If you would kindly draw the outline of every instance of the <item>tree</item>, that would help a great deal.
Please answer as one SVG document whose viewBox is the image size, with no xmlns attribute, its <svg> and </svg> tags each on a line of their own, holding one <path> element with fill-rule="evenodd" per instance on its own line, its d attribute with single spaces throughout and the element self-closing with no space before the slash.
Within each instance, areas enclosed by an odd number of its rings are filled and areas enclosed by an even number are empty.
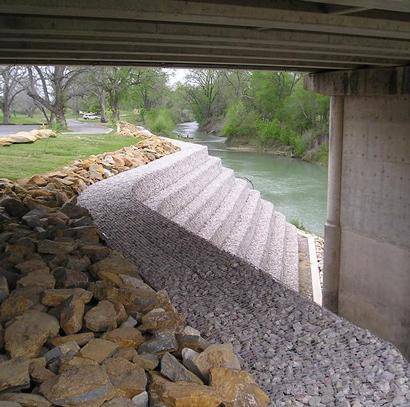
<svg viewBox="0 0 410 407">
<path fill-rule="evenodd" d="M 27 67 L 28 76 L 27 94 L 34 100 L 36 104 L 43 113 L 46 119 L 47 123 L 65 128 L 67 127 L 65 116 L 65 109 L 67 101 L 75 96 L 83 95 L 86 91 L 85 87 L 78 87 L 74 86 L 75 82 L 81 74 L 86 71 L 82 68 L 71 68 L 67 66 L 52 66 L 48 67 L 38 66 Z"/>
<path fill-rule="evenodd" d="M 193 112 L 196 119 L 200 124 L 204 124 L 213 117 L 218 116 L 224 110 L 220 108 L 218 97 L 220 96 L 220 88 L 222 75 L 222 71 L 205 69 L 206 70 L 197 69 L 191 71 L 187 76 L 186 95 L 192 107 Z"/>
<path fill-rule="evenodd" d="M 3 115 L 3 124 L 9 124 L 11 117 L 11 109 L 14 101 L 17 95 L 18 95 L 25 90 L 21 82 L 24 75 L 24 68 L 12 65 L 0 67 L 0 98 L 1 108 Z"/>
</svg>

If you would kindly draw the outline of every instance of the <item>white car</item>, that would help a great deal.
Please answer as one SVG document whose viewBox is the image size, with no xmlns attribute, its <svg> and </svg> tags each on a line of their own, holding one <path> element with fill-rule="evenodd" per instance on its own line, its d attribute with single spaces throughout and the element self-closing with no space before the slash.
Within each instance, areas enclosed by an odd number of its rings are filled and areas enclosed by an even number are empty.
<svg viewBox="0 0 410 407">
<path fill-rule="evenodd" d="M 93 113 L 84 113 L 82 117 L 84 118 L 82 119 L 89 120 L 96 120 L 102 118 L 98 115 Z"/>
</svg>

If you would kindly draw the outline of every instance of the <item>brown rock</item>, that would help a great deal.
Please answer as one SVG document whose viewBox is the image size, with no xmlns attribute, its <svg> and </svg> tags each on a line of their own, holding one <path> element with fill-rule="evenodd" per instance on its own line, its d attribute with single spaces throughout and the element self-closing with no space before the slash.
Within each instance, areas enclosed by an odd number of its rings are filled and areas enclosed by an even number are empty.
<svg viewBox="0 0 410 407">
<path fill-rule="evenodd" d="M 30 384 L 29 369 L 30 360 L 23 358 L 16 358 L 4 362 L 0 362 L 0 391 L 8 390 L 10 391 L 24 389 L 29 388 Z"/>
<path fill-rule="evenodd" d="M 95 366 L 99 363 L 94 360 L 86 358 L 79 356 L 75 356 L 73 357 L 64 357 L 60 358 L 60 362 L 58 372 L 60 374 L 64 371 L 73 367 L 79 367 L 87 365 L 88 366 L 90 365 Z"/>
<path fill-rule="evenodd" d="M 89 281 L 87 274 L 83 272 L 62 267 L 59 267 L 52 272 L 57 280 L 56 288 L 81 288 L 86 289 L 88 285 Z"/>
<path fill-rule="evenodd" d="M 92 293 L 81 288 L 72 288 L 70 289 L 53 289 L 45 290 L 42 297 L 42 304 L 55 307 L 61 304 L 70 297 L 74 295 L 81 299 L 84 303 L 88 303 L 92 298 Z"/>
<path fill-rule="evenodd" d="M 127 360 L 122 358 L 111 358 L 104 361 L 103 365 L 106 369 L 108 375 L 119 395 L 130 398 L 144 391 L 147 384 L 147 380 L 145 371 Z"/>
<path fill-rule="evenodd" d="M 135 328 L 130 328 L 124 327 L 122 328 L 118 328 L 108 332 L 102 336 L 102 338 L 108 340 L 117 344 L 121 348 L 127 348 L 131 347 L 136 348 L 144 342 L 144 338 L 139 330 Z"/>
<path fill-rule="evenodd" d="M 165 353 L 161 360 L 161 374 L 174 382 L 180 381 L 187 382 L 191 382 L 201 384 L 203 384 L 202 380 L 197 376 L 186 368 L 173 356 L 169 353 Z"/>
<path fill-rule="evenodd" d="M 97 365 L 84 365 L 78 367 L 74 366 L 69 368 L 61 373 L 57 377 L 42 384 L 40 390 L 48 400 L 57 405 L 66 406 L 99 407 L 107 400 L 110 400 L 115 394 L 114 389 L 104 368 Z"/>
<path fill-rule="evenodd" d="M 99 241 L 99 235 L 96 227 L 92 225 L 87 225 L 89 226 L 80 226 L 68 229 L 64 232 L 64 236 L 72 237 L 81 241 L 91 243 L 98 243 Z"/>
<path fill-rule="evenodd" d="M 25 204 L 19 199 L 14 198 L 10 197 L 6 197 L 0 200 L 0 206 L 4 207 L 9 215 L 12 217 L 18 217 L 20 218 L 26 214 L 29 210 Z"/>
<path fill-rule="evenodd" d="M 210 374 L 210 386 L 215 389 L 222 398 L 225 406 L 228 407 L 239 407 L 251 405 L 257 407 L 267 407 L 270 401 L 268 396 L 262 391 L 253 379 L 247 372 L 235 369 L 221 368 L 212 368 Z"/>
<path fill-rule="evenodd" d="M 91 330 L 95 332 L 100 332 L 115 329 L 117 326 L 117 313 L 114 306 L 110 301 L 102 300 L 96 306 L 91 309 L 86 313 L 84 318 L 86 327 Z"/>
<path fill-rule="evenodd" d="M 23 314 L 32 307 L 40 302 L 40 294 L 42 291 L 42 289 L 38 287 L 29 287 L 27 288 L 22 288 L 12 291 L 10 295 L 5 299 L 1 305 L 0 310 L 0 321 L 4 322 L 12 319 Z"/>
<path fill-rule="evenodd" d="M 85 305 L 82 299 L 78 295 L 73 295 L 64 301 L 62 309 L 60 315 L 60 323 L 61 327 L 67 335 L 71 335 L 76 333 L 80 331 L 82 327 Z"/>
<path fill-rule="evenodd" d="M 0 275 L 0 304 L 8 297 L 9 293 L 8 281 L 4 275 Z"/>
<path fill-rule="evenodd" d="M 118 253 L 114 252 L 104 259 L 92 265 L 91 269 L 97 276 L 99 272 L 105 271 L 112 272 L 118 274 L 124 274 L 134 276 L 138 276 L 138 268 L 134 264 L 127 260 Z"/>
<path fill-rule="evenodd" d="M 106 402 L 101 406 L 104 407 L 136 407 L 135 403 L 130 399 L 123 397 L 118 397 Z"/>
<path fill-rule="evenodd" d="M 3 394 L 0 394 L 0 400 L 5 401 L 9 401 L 19 403 L 20 406 L 25 407 L 50 407 L 51 403 L 46 399 L 42 396 L 37 394 L 19 393 L 7 393 Z"/>
<path fill-rule="evenodd" d="M 91 263 L 89 258 L 87 256 L 83 256 L 79 257 L 71 255 L 68 255 L 67 262 L 65 266 L 68 269 L 74 270 L 82 272 L 86 271 Z"/>
<path fill-rule="evenodd" d="M 50 270 L 49 268 L 43 259 L 39 257 L 37 257 L 28 260 L 24 262 L 18 264 L 14 267 L 19 270 L 24 274 L 28 274 L 28 273 L 36 271 L 49 272 Z"/>
<path fill-rule="evenodd" d="M 177 350 L 178 345 L 173 331 L 159 331 L 154 333 L 153 337 L 147 341 L 146 341 L 139 346 L 138 351 L 140 353 L 149 353 L 162 354 L 166 352 L 172 352 Z"/>
<path fill-rule="evenodd" d="M 20 403 L 15 402 L 11 401 L 0 401 L 0 407 L 22 407 Z M 1 141 L 0 144 L 1 146 Z"/>
<path fill-rule="evenodd" d="M 93 262 L 97 262 L 105 258 L 106 257 L 111 253 L 111 249 L 103 245 L 99 244 L 95 244 L 81 243 L 79 247 L 80 251 L 83 255 L 88 256 L 91 260 Z"/>
<path fill-rule="evenodd" d="M 194 350 L 197 352 L 201 352 L 205 350 L 206 348 L 210 346 L 210 343 L 200 336 L 194 335 L 178 335 L 177 333 L 176 337 L 178 342 L 179 347 L 179 351 L 182 351 L 183 348 L 189 348 Z"/>
<path fill-rule="evenodd" d="M 46 360 L 43 356 L 39 358 L 30 360 L 30 364 L 29 371 L 31 379 L 35 382 L 40 384 L 55 377 L 55 373 L 54 373 L 50 370 L 46 368 Z"/>
<path fill-rule="evenodd" d="M 94 333 L 92 332 L 86 332 L 84 333 L 79 333 L 71 335 L 63 336 L 59 336 L 55 337 L 50 340 L 50 343 L 55 346 L 58 346 L 67 342 L 72 342 L 72 341 L 76 342 L 79 346 L 82 346 L 86 344 L 92 339 L 94 338 Z"/>
<path fill-rule="evenodd" d="M 56 336 L 60 328 L 58 321 L 51 315 L 41 312 L 33 310 L 27 311 L 13 323 L 6 328 L 5 335 L 5 348 L 12 358 L 21 356 L 30 357 L 35 357 L 39 356 L 42 347 L 46 342 L 48 338 Z"/>
<path fill-rule="evenodd" d="M 145 353 L 143 354 L 138 354 L 133 357 L 133 362 L 138 366 L 148 371 L 156 369 L 159 363 L 159 359 L 157 355 L 153 354 Z"/>
<path fill-rule="evenodd" d="M 128 348 L 120 348 L 114 353 L 113 358 L 118 358 L 116 357 L 127 359 L 125 360 L 133 361 L 133 360 L 137 355 L 137 353 L 135 349 L 130 347 Z M 142 366 L 137 365 L 140 367 Z"/>
<path fill-rule="evenodd" d="M 13 264 L 19 264 L 32 257 L 35 251 L 35 247 L 34 243 L 31 239 L 27 238 L 20 238 L 16 243 L 7 245 L 5 253 L 6 253 L 8 261 Z"/>
<path fill-rule="evenodd" d="M 146 313 L 142 318 L 142 326 L 139 328 L 143 331 L 149 331 L 151 332 L 161 330 L 177 330 L 182 327 L 185 321 L 184 317 L 176 312 L 172 311 L 166 311 L 161 308 L 156 308 Z"/>
<path fill-rule="evenodd" d="M 17 281 L 17 288 L 34 287 L 39 287 L 45 289 L 50 289 L 54 288 L 55 280 L 53 276 L 47 271 L 32 271 Z"/>
<path fill-rule="evenodd" d="M 200 373 L 202 377 L 207 382 L 209 378 L 210 369 L 220 367 L 235 369 L 240 369 L 240 364 L 239 360 L 235 354 L 234 354 L 232 345 L 228 343 L 223 344 L 215 344 L 211 345 L 201 353 L 191 360 Z"/>
<path fill-rule="evenodd" d="M 222 402 L 221 397 L 211 387 L 195 383 L 183 382 L 174 383 L 164 379 L 158 375 L 153 375 L 152 385 L 150 385 L 150 392 L 152 401 L 162 403 L 168 407 L 189 407 L 193 406 L 198 407 L 218 407 Z"/>
<path fill-rule="evenodd" d="M 93 339 L 81 349 L 80 353 L 82 357 L 90 359 L 100 363 L 106 359 L 114 354 L 114 352 L 118 349 L 118 345 L 110 341 L 102 339 L 96 338 Z"/>
<path fill-rule="evenodd" d="M 73 240 L 70 239 L 66 240 L 49 240 L 45 239 L 39 241 L 37 249 L 39 253 L 46 254 L 67 254 L 73 252 L 77 247 L 77 243 Z"/>
<path fill-rule="evenodd" d="M 107 299 L 114 302 L 118 302 L 123 304 L 128 314 L 142 313 L 146 313 L 155 308 L 160 308 L 160 303 L 157 294 L 154 290 L 150 289 L 127 287 L 123 287 L 119 288 L 115 288 L 107 289 L 106 292 Z"/>
<path fill-rule="evenodd" d="M 76 219 L 85 216 L 90 216 L 89 212 L 87 209 L 83 208 L 80 206 L 75 204 L 75 203 L 71 201 L 66 203 L 62 206 L 61 211 L 62 212 L 70 218 L 72 218 Z"/>
</svg>

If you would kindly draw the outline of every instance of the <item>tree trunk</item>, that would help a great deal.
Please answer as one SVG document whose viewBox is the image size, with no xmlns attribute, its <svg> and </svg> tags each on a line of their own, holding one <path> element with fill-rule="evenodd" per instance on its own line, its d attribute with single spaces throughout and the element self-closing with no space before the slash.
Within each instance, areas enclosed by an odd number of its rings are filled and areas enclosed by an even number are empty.
<svg viewBox="0 0 410 407">
<path fill-rule="evenodd" d="M 7 98 L 4 98 L 1 109 L 2 109 L 3 115 L 3 124 L 5 125 L 10 124 L 11 116 L 11 112 L 9 104 L 6 99 Z"/>
<path fill-rule="evenodd" d="M 105 91 L 102 90 L 99 94 L 100 115 L 100 119 L 101 123 L 107 123 L 108 121 L 106 114 L 105 99 Z"/>
</svg>

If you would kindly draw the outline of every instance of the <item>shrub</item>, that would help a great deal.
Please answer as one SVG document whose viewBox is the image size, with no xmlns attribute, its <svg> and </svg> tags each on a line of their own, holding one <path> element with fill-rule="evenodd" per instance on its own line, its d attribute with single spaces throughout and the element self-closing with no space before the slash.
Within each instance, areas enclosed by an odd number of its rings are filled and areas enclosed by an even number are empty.
<svg viewBox="0 0 410 407">
<path fill-rule="evenodd" d="M 251 137 L 256 135 L 256 129 L 257 115 L 255 111 L 247 109 L 243 102 L 239 101 L 230 106 L 225 117 L 224 124 L 222 132 L 223 135 L 228 137 L 228 139 L 238 137 Z"/>
<path fill-rule="evenodd" d="M 165 135 L 169 135 L 175 127 L 175 123 L 169 110 L 164 108 L 162 109 L 154 110 L 143 113 L 144 121 L 147 126 L 154 134 Z"/>
</svg>

